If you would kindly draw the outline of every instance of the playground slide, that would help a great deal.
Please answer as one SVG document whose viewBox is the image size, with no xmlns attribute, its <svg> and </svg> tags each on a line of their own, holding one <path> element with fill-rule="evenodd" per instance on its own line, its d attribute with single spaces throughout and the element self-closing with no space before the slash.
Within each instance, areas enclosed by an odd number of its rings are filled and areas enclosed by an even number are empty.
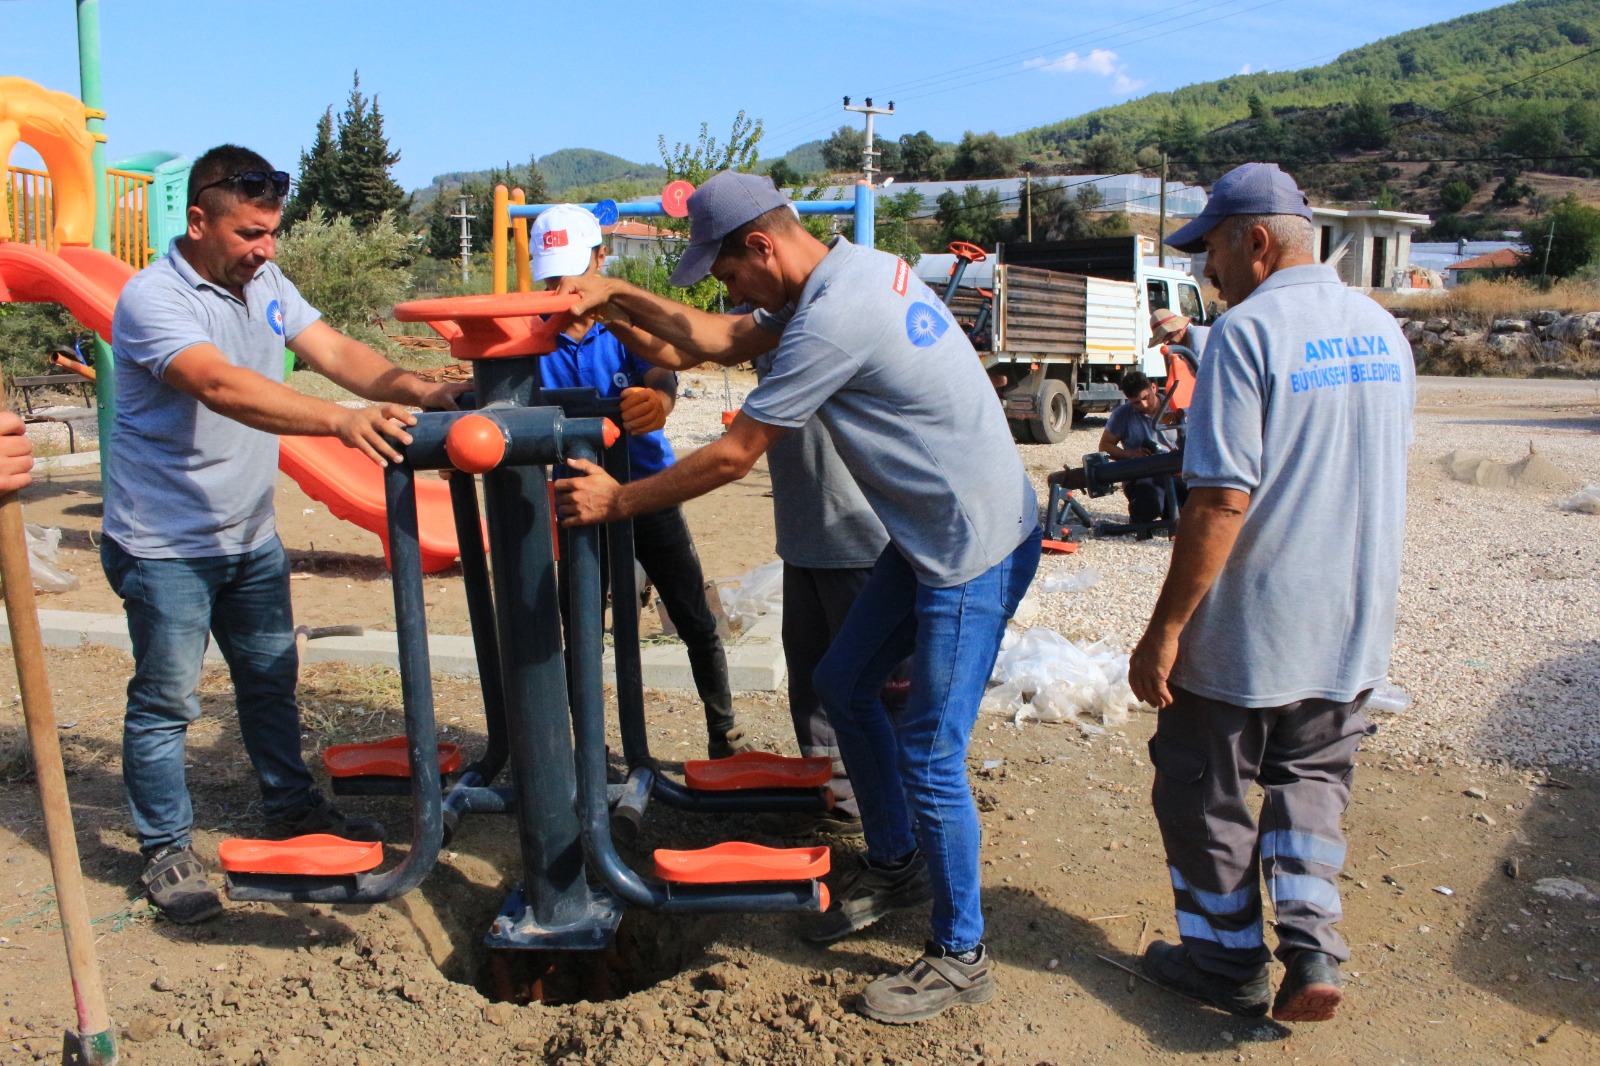
<svg viewBox="0 0 1600 1066">
<path fill-rule="evenodd" d="M 0 302 L 52 302 L 62 304 L 82 324 L 110 343 L 112 314 L 120 289 L 133 274 L 132 268 L 109 254 L 83 247 L 65 246 L 59 255 L 31 245 L 0 240 Z M 326 505 L 335 516 L 378 534 L 388 555 L 386 512 L 382 471 L 361 453 L 330 437 L 280 437 L 280 469 L 296 481 L 310 497 Z M 420 540 L 424 572 L 433 573 L 448 568 L 459 554 L 447 484 L 440 480 L 417 480 Z"/>
</svg>

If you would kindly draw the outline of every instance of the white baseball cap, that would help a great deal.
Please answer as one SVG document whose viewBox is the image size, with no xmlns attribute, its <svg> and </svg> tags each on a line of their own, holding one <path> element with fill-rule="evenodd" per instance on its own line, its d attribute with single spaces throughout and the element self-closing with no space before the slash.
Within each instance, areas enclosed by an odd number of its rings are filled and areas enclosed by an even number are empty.
<svg viewBox="0 0 1600 1066">
<path fill-rule="evenodd" d="M 580 275 L 588 270 L 591 260 L 591 250 L 604 242 L 598 219 L 589 211 L 574 204 L 561 204 L 552 207 L 540 214 L 530 227 L 529 240 L 532 271 L 534 280 Z"/>
</svg>

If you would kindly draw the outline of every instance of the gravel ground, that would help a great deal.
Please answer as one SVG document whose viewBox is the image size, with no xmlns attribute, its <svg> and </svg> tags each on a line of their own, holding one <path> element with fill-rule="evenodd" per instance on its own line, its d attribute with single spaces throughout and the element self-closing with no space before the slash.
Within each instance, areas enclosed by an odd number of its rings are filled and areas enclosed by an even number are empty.
<svg viewBox="0 0 1600 1066">
<path fill-rule="evenodd" d="M 1413 706 L 1401 715 L 1383 715 L 1374 745 L 1404 759 L 1471 764 L 1481 759 L 1527 767 L 1600 767 L 1600 517 L 1562 512 L 1557 502 L 1575 488 L 1600 481 L 1600 387 L 1588 382 L 1425 379 L 1420 388 L 1397 633 L 1391 680 L 1414 698 Z M 1033 592 L 1040 609 L 1034 621 L 1078 641 L 1108 640 L 1127 651 L 1142 631 L 1169 562 L 1170 542 L 1118 538 L 1092 542 L 1074 555 L 1045 557 L 1039 577 L 1093 567 L 1102 580 L 1085 594 Z M 1572 478 L 1557 490 L 1485 489 L 1452 480 L 1438 460 L 1454 449 L 1510 460 L 1525 455 L 1529 442 Z M 681 452 L 716 439 L 725 402 L 721 374 L 688 374 L 668 432 Z M 1023 457 L 1043 501 L 1046 473 L 1095 449 L 1104 420 L 1091 416 L 1061 445 L 1024 447 Z M 1124 518 L 1120 495 L 1086 502 L 1096 518 Z M 755 383 L 752 374 L 730 373 L 732 405 L 737 406 Z"/>
</svg>

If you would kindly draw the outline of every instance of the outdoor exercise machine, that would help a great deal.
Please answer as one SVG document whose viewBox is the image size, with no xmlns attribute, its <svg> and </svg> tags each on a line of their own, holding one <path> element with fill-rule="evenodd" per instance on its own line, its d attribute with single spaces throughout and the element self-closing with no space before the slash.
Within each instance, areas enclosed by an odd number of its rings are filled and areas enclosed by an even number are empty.
<svg viewBox="0 0 1600 1066">
<path fill-rule="evenodd" d="M 608 784 L 603 666 L 602 566 L 607 569 L 614 605 L 637 603 L 631 521 L 560 531 L 561 582 L 557 580 L 557 535 L 547 468 L 575 457 L 597 462 L 620 481 L 629 478 L 628 459 L 617 400 L 600 399 L 593 389 L 541 390 L 537 359 L 552 350 L 577 298 L 540 291 L 411 302 L 396 307 L 397 320 L 428 322 L 450 340 L 452 355 L 473 365 L 475 410 L 421 413 L 400 460 L 384 470 L 406 735 L 385 742 L 329 748 L 324 761 L 338 795 L 410 795 L 412 811 L 410 846 L 402 862 L 380 873 L 384 847 L 320 834 L 283 841 L 229 840 L 218 847 L 231 899 L 273 902 L 373 903 L 413 890 L 434 867 L 442 846 L 470 814 L 511 814 L 518 827 L 522 877 L 486 933 L 489 948 L 604 949 L 628 906 L 669 913 L 826 910 L 827 847 L 777 849 L 731 841 L 699 850 L 656 850 L 651 877 L 632 870 L 616 847 L 636 839 L 651 802 L 696 812 L 825 811 L 831 804 L 831 760 L 748 752 L 724 760 L 688 761 L 681 781 L 665 773 L 649 751 L 636 613 L 625 608 L 612 611 L 618 718 L 625 778 Z M 448 469 L 488 735 L 481 756 L 464 766 L 456 746 L 440 744 L 436 735 L 417 527 L 416 474 Z M 560 606 L 563 594 L 568 618 L 564 640 Z"/>
</svg>

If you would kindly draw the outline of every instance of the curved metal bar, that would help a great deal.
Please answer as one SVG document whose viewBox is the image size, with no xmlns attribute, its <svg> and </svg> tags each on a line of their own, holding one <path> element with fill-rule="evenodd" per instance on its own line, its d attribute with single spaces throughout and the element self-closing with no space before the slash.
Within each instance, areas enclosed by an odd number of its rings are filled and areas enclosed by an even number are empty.
<svg viewBox="0 0 1600 1066">
<path fill-rule="evenodd" d="M 428 650 L 414 472 L 402 464 L 391 464 L 384 472 L 402 690 L 411 777 L 412 827 L 410 848 L 402 863 L 382 874 L 361 874 L 335 880 L 242 874 L 230 875 L 228 889 L 231 900 L 279 902 L 374 903 L 394 898 L 417 887 L 437 862 L 442 836 L 442 810 L 430 658 Z"/>
</svg>

